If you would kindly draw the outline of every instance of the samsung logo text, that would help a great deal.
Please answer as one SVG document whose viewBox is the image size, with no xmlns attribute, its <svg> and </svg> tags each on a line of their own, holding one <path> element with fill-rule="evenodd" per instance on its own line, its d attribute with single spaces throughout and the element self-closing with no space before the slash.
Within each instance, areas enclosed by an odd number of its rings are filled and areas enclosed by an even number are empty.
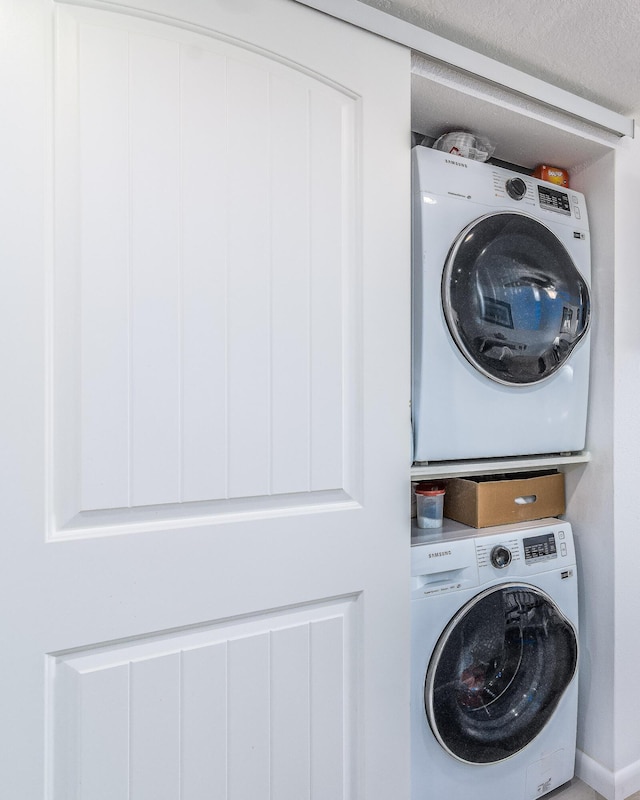
<svg viewBox="0 0 640 800">
<path fill-rule="evenodd" d="M 449 159 L 445 159 L 445 163 L 446 163 L 466 168 L 468 168 L 468 165 L 464 163 Z"/>
<path fill-rule="evenodd" d="M 447 556 L 451 555 L 451 551 L 449 550 L 445 550 L 447 551 L 439 551 L 431 553 L 429 553 L 429 558 L 431 558 Z"/>
</svg>

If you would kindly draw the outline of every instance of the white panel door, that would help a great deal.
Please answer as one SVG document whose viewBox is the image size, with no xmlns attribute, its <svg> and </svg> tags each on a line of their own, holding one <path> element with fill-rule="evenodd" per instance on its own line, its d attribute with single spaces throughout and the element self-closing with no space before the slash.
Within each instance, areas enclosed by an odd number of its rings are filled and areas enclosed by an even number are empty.
<svg viewBox="0 0 640 800">
<path fill-rule="evenodd" d="M 6 375 L 0 397 L 2 544 L 0 563 L 0 797 L 34 800 L 383 800 L 408 798 L 409 346 L 409 53 L 291 0 L 125 0 L 107 3 L 24 0 L 3 9 L 0 75 L 3 233 L 0 354 Z"/>
</svg>

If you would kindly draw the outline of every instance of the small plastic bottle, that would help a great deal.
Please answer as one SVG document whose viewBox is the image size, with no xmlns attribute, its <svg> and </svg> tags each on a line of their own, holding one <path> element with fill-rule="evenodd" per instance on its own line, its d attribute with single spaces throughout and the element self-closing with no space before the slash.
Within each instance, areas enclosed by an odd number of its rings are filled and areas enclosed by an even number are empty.
<svg viewBox="0 0 640 800">
<path fill-rule="evenodd" d="M 443 522 L 443 513 L 445 490 L 443 485 L 436 483 L 419 483 L 415 490 L 417 513 L 417 523 L 418 527 L 423 529 L 430 528 L 438 528 L 442 526 Z"/>
</svg>

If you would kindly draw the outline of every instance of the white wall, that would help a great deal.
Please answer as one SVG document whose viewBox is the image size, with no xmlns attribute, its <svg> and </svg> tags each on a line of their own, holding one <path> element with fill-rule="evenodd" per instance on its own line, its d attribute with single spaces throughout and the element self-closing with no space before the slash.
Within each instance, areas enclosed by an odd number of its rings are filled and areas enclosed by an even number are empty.
<svg viewBox="0 0 640 800">
<path fill-rule="evenodd" d="M 613 420 L 614 363 L 611 357 L 613 342 L 614 282 L 613 277 L 614 229 L 613 209 L 615 155 L 611 152 L 571 176 L 571 185 L 587 195 L 592 243 L 592 313 L 590 398 L 587 437 L 587 446 L 592 455 L 592 462 L 568 470 L 566 474 L 567 518 L 572 522 L 578 558 L 580 595 L 580 654 L 578 748 L 610 773 L 614 768 L 614 687 L 611 678 L 614 668 L 614 632 L 615 610 L 612 586 L 614 581 Z"/>
<path fill-rule="evenodd" d="M 638 458 L 640 439 L 640 263 L 639 242 L 640 220 L 640 139 L 622 141 L 616 156 L 615 229 L 616 242 L 615 263 L 615 318 L 613 344 L 615 382 L 613 407 L 614 455 L 613 475 L 614 481 L 615 648 L 614 684 L 615 746 L 615 767 L 618 771 L 635 763 L 638 779 L 634 791 L 640 788 L 640 738 L 638 731 L 640 720 L 640 582 L 638 578 L 638 566 L 640 562 L 640 463 Z"/>
</svg>

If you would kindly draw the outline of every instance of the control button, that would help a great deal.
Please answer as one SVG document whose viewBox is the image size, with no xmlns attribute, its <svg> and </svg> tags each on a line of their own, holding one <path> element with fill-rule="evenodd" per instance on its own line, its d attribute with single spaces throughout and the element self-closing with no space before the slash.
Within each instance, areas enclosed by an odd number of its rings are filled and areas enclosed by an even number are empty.
<svg viewBox="0 0 640 800">
<path fill-rule="evenodd" d="M 558 531 L 558 538 L 562 540 L 565 539 L 565 533 L 563 530 L 559 530 L 561 531 Z"/>
<path fill-rule="evenodd" d="M 567 554 L 567 547 L 566 543 L 561 543 L 560 548 L 560 552 L 561 556 L 566 556 Z"/>
<path fill-rule="evenodd" d="M 490 556 L 491 563 L 495 568 L 500 569 L 507 567 L 511 563 L 512 557 L 511 551 L 506 547 L 502 545 L 498 545 L 492 548 Z"/>
<path fill-rule="evenodd" d="M 505 186 L 508 194 L 512 199 L 521 200 L 526 195 L 527 187 L 525 182 L 520 178 L 511 178 L 506 181 Z"/>
<path fill-rule="evenodd" d="M 575 207 L 574 210 L 575 217 L 578 219 L 581 219 L 580 209 L 577 207 Z"/>
<path fill-rule="evenodd" d="M 576 204 L 578 203 L 578 197 L 574 195 L 573 194 L 572 198 L 571 198 L 573 203 Z"/>
</svg>

